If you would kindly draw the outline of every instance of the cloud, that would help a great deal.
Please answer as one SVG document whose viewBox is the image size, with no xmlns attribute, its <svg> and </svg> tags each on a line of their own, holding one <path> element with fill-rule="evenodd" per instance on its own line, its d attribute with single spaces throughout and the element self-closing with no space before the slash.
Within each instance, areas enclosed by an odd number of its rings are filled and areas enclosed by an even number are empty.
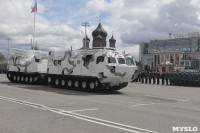
<svg viewBox="0 0 200 133">
<path fill-rule="evenodd" d="M 61 0 L 59 2 L 54 0 L 38 0 L 38 11 L 36 14 L 36 39 L 39 46 L 43 49 L 48 49 L 50 50 L 54 49 L 58 50 L 60 49 L 65 50 L 70 49 L 71 45 L 76 49 L 82 47 L 82 39 L 84 35 L 84 28 L 80 26 L 83 22 L 88 21 L 91 26 L 87 28 L 87 33 L 92 43 L 92 39 L 91 32 L 97 27 L 99 15 L 101 16 L 103 28 L 108 32 L 107 41 L 111 36 L 114 30 L 114 36 L 117 40 L 116 45 L 119 49 L 124 48 L 137 58 L 139 49 L 138 44 L 144 42 L 154 39 L 167 39 L 169 33 L 179 33 L 196 32 L 200 30 L 200 9 L 198 6 L 200 2 L 199 0 L 136 0 L 78 0 L 71 1 Z M 11 45 L 13 47 L 22 47 L 27 49 L 30 48 L 30 44 L 33 31 L 33 15 L 30 8 L 33 0 L 1 0 L 0 9 L 0 46 L 1 50 L 6 56 L 6 51 L 7 41 L 5 40 L 8 36 L 12 38 Z"/>
<path fill-rule="evenodd" d="M 7 41 L 5 40 L 7 37 L 11 37 L 13 41 L 9 42 L 11 47 L 28 49 L 31 47 L 31 40 L 33 33 L 34 26 L 33 25 L 34 16 L 33 12 L 31 15 L 31 8 L 32 0 L 25 0 L 27 1 L 21 0 L 12 0 L 6 1 L 8 0 L 3 0 L 2 2 L 1 0 L 0 11 L 1 12 L 0 19 L 0 44 L 1 50 L 0 52 L 4 53 L 5 56 L 7 50 L 4 48 L 7 47 Z M 73 23 L 63 23 L 59 20 L 52 20 L 54 21 L 49 20 L 43 16 L 44 11 L 48 7 L 45 7 L 42 3 L 38 3 L 38 11 L 36 14 L 36 40 L 41 49 L 50 49 L 50 50 L 55 47 L 58 47 L 63 50 L 69 50 L 72 44 L 74 48 L 80 48 L 82 44 L 81 45 L 81 40 L 82 36 L 81 32 L 73 29 L 69 26 Z"/>
<path fill-rule="evenodd" d="M 200 3 L 198 0 L 170 0 L 166 1 L 162 0 L 161 1 L 153 0 L 112 0 L 108 1 L 104 0 L 100 1 L 96 0 L 92 0 L 87 3 L 86 10 L 88 12 L 110 12 L 111 14 L 110 19 L 107 20 L 110 28 L 115 28 L 116 32 L 120 33 L 120 38 L 124 46 L 136 44 L 149 41 L 151 39 L 168 39 L 168 33 L 178 33 L 196 31 L 200 30 L 199 26 L 200 16 L 200 10 L 198 6 Z"/>
</svg>

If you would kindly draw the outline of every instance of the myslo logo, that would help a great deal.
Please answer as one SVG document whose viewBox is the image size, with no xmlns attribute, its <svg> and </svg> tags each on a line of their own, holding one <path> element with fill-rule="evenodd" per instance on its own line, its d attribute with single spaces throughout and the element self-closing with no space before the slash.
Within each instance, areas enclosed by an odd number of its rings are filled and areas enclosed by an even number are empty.
<svg viewBox="0 0 200 133">
<path fill-rule="evenodd" d="M 175 132 L 197 132 L 198 130 L 198 128 L 196 127 L 172 127 L 172 131 Z"/>
</svg>

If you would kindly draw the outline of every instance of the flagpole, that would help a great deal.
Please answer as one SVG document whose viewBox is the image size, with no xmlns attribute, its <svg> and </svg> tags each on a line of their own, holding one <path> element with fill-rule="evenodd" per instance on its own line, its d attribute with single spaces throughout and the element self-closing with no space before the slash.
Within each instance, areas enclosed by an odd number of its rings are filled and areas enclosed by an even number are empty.
<svg viewBox="0 0 200 133">
<path fill-rule="evenodd" d="M 35 11 L 34 13 L 34 28 L 33 41 L 33 49 L 35 49 Z"/>
</svg>

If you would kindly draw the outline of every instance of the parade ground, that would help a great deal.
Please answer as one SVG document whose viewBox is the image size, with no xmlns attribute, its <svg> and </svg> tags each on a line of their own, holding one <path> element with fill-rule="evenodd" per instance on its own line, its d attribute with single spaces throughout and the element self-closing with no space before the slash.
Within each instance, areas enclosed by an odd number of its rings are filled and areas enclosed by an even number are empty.
<svg viewBox="0 0 200 133">
<path fill-rule="evenodd" d="M 185 131 L 186 132 L 200 132 L 200 87 L 192 87 L 142 84 L 137 82 L 130 83 L 127 87 L 113 94 L 98 92 L 87 92 L 56 88 L 52 88 L 51 86 L 39 85 L 31 85 L 12 83 L 8 81 L 5 74 L 0 74 L 0 133 L 126 133 L 130 132 L 135 133 L 153 133 L 157 132 L 162 133 L 169 133 Z"/>
</svg>

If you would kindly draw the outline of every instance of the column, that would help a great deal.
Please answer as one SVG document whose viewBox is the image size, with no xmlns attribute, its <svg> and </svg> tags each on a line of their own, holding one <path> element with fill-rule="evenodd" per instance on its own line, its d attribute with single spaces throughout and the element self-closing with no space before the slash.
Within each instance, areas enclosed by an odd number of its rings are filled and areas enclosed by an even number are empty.
<svg viewBox="0 0 200 133">
<path fill-rule="evenodd" d="M 160 65 L 162 62 L 162 54 L 160 54 Z"/>
<path fill-rule="evenodd" d="M 164 61 L 166 61 L 166 55 L 164 53 Z"/>
<path fill-rule="evenodd" d="M 181 54 L 179 54 L 179 67 L 181 64 Z"/>
</svg>

